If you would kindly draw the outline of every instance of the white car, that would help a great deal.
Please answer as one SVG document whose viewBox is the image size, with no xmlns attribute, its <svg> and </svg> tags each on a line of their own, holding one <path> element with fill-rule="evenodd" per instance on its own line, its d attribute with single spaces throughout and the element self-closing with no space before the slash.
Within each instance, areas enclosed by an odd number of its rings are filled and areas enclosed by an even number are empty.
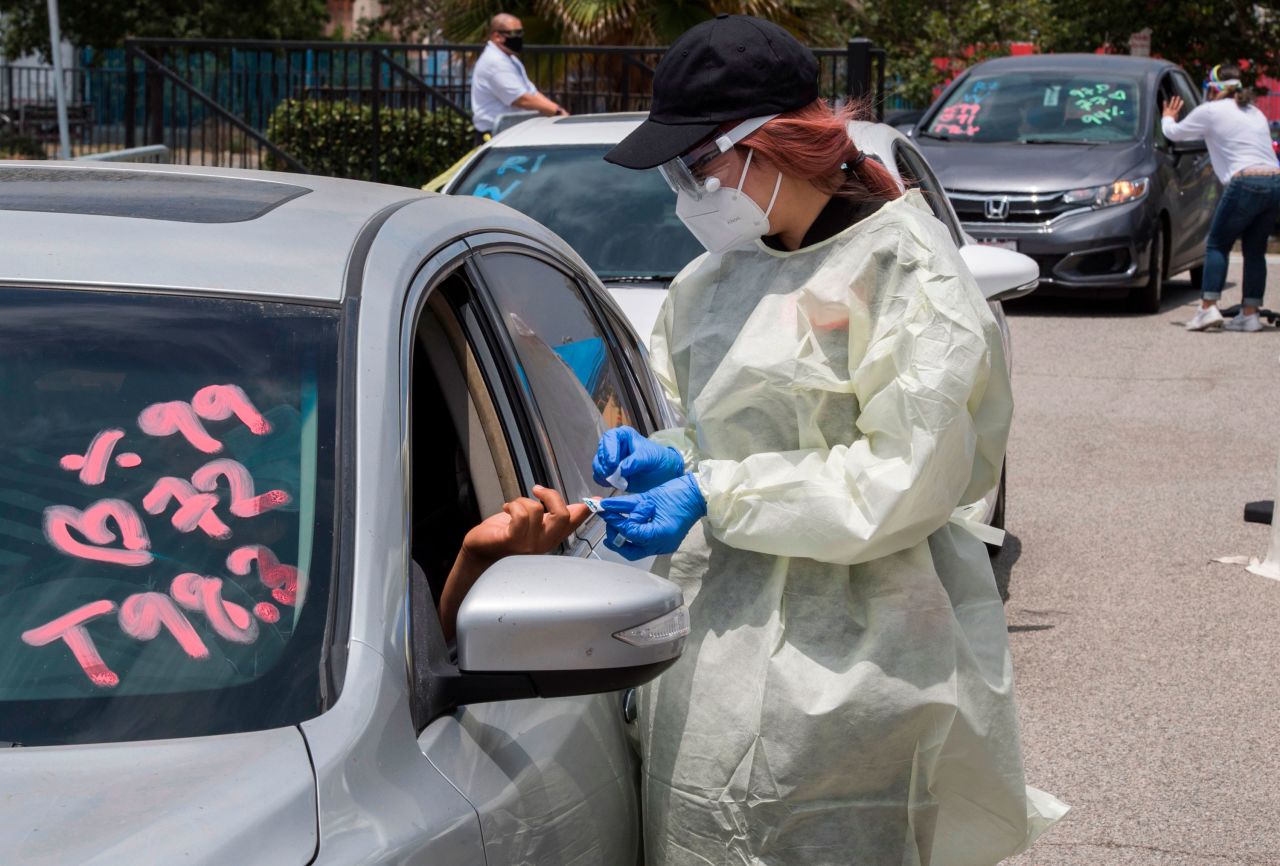
<svg viewBox="0 0 1280 866">
<path fill-rule="evenodd" d="M 644 340 L 651 334 L 668 285 L 677 273 L 704 250 L 675 215 L 675 198 L 657 171 L 632 171 L 604 162 L 603 155 L 644 121 L 644 113 L 625 113 L 527 119 L 494 137 L 465 161 L 442 189 L 448 194 L 488 198 L 518 209 L 557 233 L 579 253 L 608 289 Z M 1006 357 L 1012 359 L 1002 302 L 1028 294 L 1037 286 L 1040 272 L 1034 259 L 1014 251 L 979 244 L 963 232 L 958 219 L 933 171 L 910 139 L 886 124 L 854 122 L 849 131 L 861 149 L 887 167 L 903 188 L 920 188 L 935 215 L 946 225 L 993 310 L 1005 341 Z M 977 509 L 992 526 L 1004 527 L 1004 480 Z"/>
</svg>

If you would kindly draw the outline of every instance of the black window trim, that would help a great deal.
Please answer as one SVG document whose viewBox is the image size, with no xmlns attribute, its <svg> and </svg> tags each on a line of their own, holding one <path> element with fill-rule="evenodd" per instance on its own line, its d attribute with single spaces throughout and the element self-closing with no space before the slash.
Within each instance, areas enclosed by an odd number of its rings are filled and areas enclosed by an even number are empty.
<svg viewBox="0 0 1280 866">
<path fill-rule="evenodd" d="M 491 346 L 501 357 L 508 400 L 521 408 L 531 431 L 536 431 L 548 485 L 564 490 L 563 477 L 538 407 L 518 384 L 514 372 L 518 366 L 516 349 L 505 328 L 497 326 L 502 320 L 483 262 L 483 256 L 502 253 L 521 255 L 538 260 L 569 278 L 573 282 L 592 321 L 604 336 L 610 359 L 620 376 L 629 415 L 653 425 L 654 413 L 627 372 L 627 364 L 616 336 L 588 287 L 592 285 L 595 277 L 588 277 L 578 268 L 533 239 L 503 232 L 486 232 L 467 239 L 474 254 L 469 262 L 477 271 L 476 288 L 489 323 Z M 589 543 L 603 533 L 598 518 L 592 517 L 579 533 L 579 538 Z M 576 553 L 582 544 L 574 547 Z"/>
<path fill-rule="evenodd" d="M 453 663 L 440 624 L 438 612 L 426 577 L 415 563 L 408 543 L 412 530 L 412 407 L 412 375 L 417 330 L 430 298 L 449 280 L 460 273 L 471 286 L 466 299 L 444 298 L 474 354 L 502 427 L 505 443 L 526 492 L 532 482 L 536 452 L 523 441 L 513 441 L 513 436 L 523 436 L 515 409 L 508 400 L 508 385 L 502 382 L 501 368 L 490 349 L 490 341 L 483 311 L 477 312 L 479 290 L 472 252 L 462 238 L 457 238 L 425 259 L 413 276 L 403 301 L 398 351 L 398 424 L 404 459 L 400 468 L 403 502 L 404 569 L 406 615 L 404 619 L 407 670 L 411 695 L 410 706 L 415 733 L 420 733 L 428 724 L 460 703 L 466 703 L 469 685 Z M 510 688 L 512 678 L 500 677 L 492 681 L 496 688 Z"/>
<path fill-rule="evenodd" d="M 893 145 L 895 162 L 901 161 L 909 163 L 913 160 L 928 174 L 927 178 L 936 188 L 936 193 L 926 187 L 926 178 L 915 178 L 922 194 L 929 195 L 935 194 L 940 197 L 941 207 L 947 212 L 949 219 L 943 221 L 958 248 L 964 246 L 967 241 L 960 221 L 940 181 L 933 172 L 926 159 L 906 140 L 895 137 Z M 917 170 L 912 168 L 913 173 Z"/>
</svg>

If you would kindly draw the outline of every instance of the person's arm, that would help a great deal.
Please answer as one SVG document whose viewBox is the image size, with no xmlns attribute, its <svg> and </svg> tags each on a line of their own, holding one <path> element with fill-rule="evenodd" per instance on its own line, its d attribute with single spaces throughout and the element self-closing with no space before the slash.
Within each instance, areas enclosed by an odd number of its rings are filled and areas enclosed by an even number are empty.
<svg viewBox="0 0 1280 866">
<path fill-rule="evenodd" d="M 544 554 L 553 550 L 591 515 L 586 505 L 578 503 L 567 505 L 561 495 L 553 489 L 535 486 L 532 491 L 537 499 L 521 498 L 504 504 L 503 511 L 486 519 L 468 532 L 449 574 L 440 599 L 440 617 L 445 639 L 451 643 L 455 638 L 457 614 L 463 600 L 480 576 L 492 565 L 506 556 Z"/>
<path fill-rule="evenodd" d="M 494 68 L 487 83 L 488 89 L 504 104 L 511 108 L 536 111 L 544 115 L 568 114 L 558 104 L 541 94 L 521 73 L 514 65 L 504 64 Z"/>
<path fill-rule="evenodd" d="M 567 116 L 569 113 L 555 102 L 535 91 L 531 93 L 525 93 L 517 98 L 511 103 L 512 107 L 536 111 L 547 116 L 562 115 Z"/>
<path fill-rule="evenodd" d="M 854 564 L 879 558 L 916 545 L 948 522 L 954 510 L 978 489 L 989 489 L 998 477 L 1012 403 L 994 322 L 977 289 L 965 283 L 953 258 L 928 249 L 932 240 L 904 225 L 900 241 L 869 251 L 848 288 L 851 342 L 865 340 L 865 350 L 849 372 L 848 385 L 859 405 L 854 442 L 829 447 L 753 454 L 741 460 L 702 459 L 693 474 L 706 501 L 708 527 L 717 538 L 732 547 L 778 556 L 804 557 L 832 563 Z M 753 317 L 761 321 L 786 321 L 791 295 L 767 297 Z M 881 310 L 873 319 L 866 304 Z M 776 355 L 777 349 L 764 346 L 760 350 Z M 773 316 L 764 305 L 778 307 Z"/>
<path fill-rule="evenodd" d="M 1164 104 L 1162 112 L 1161 127 L 1165 137 L 1174 142 L 1184 142 L 1203 138 L 1206 132 L 1205 113 L 1202 109 L 1206 107 L 1207 103 L 1194 109 L 1180 122 L 1176 119 L 1184 106 L 1183 100 L 1175 95 Z"/>
</svg>

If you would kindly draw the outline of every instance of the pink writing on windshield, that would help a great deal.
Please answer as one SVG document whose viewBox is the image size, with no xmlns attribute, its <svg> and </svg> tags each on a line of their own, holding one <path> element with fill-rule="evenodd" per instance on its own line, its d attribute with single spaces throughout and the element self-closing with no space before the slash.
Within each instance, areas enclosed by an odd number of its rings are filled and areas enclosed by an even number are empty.
<svg viewBox="0 0 1280 866">
<path fill-rule="evenodd" d="M 239 546 L 227 558 L 227 567 L 243 578 L 251 575 L 256 562 L 259 582 L 248 586 L 186 570 L 170 581 L 169 592 L 143 591 L 131 593 L 120 603 L 101 598 L 22 634 L 25 644 L 41 648 L 62 640 L 93 685 L 112 689 L 121 678 L 106 665 L 86 627 L 89 622 L 116 612 L 115 623 L 124 634 L 137 641 L 154 641 L 165 630 L 189 660 L 206 660 L 212 657 L 208 631 L 190 613 L 201 613 L 214 635 L 238 645 L 252 645 L 260 635 L 259 622 L 274 625 L 282 620 L 280 605 L 297 606 L 299 579 L 298 568 L 280 563 L 266 545 Z M 141 499 L 144 512 L 157 517 L 171 510 L 170 522 L 181 534 L 199 531 L 216 540 L 227 540 L 233 532 L 216 510 L 226 496 L 228 513 L 237 518 L 254 518 L 291 503 L 289 492 L 274 488 L 258 495 L 250 469 L 235 459 L 212 459 L 193 473 L 190 480 L 171 476 L 160 476 Z M 151 540 L 139 511 L 124 499 L 103 498 L 81 510 L 68 505 L 50 505 L 43 513 L 45 539 L 59 552 L 78 559 L 134 567 L 152 563 Z M 238 419 L 255 437 L 271 434 L 273 427 L 238 385 L 208 385 L 197 390 L 190 401 L 153 402 L 137 416 L 141 431 L 156 438 L 178 434 L 201 453 L 214 454 L 223 450 L 223 443 L 209 433 L 205 423 Z M 59 465 L 87 486 L 103 485 L 113 465 L 127 470 L 142 465 L 142 456 L 131 451 L 117 451 L 128 434 L 122 429 L 110 426 L 93 435 L 85 452 L 62 455 Z M 272 600 L 257 601 L 245 591 L 259 586 L 270 592 Z M 141 657 L 149 668 L 158 654 L 149 652 Z M 240 605 L 223 597 L 224 591 L 243 601 Z M 144 586 L 156 585 L 148 575 Z M 263 589 L 252 590 L 259 599 Z"/>
<path fill-rule="evenodd" d="M 152 561 L 149 537 L 136 510 L 128 503 L 119 499 L 102 499 L 83 511 L 62 504 L 45 508 L 43 525 L 45 536 L 53 547 L 66 555 L 103 562 L 129 566 L 142 566 Z M 119 530 L 123 549 L 105 546 L 117 541 L 117 535 L 107 525 L 107 520 L 114 520 Z M 92 544 L 87 544 L 74 538 L 69 531 L 73 528 Z"/>
<path fill-rule="evenodd" d="M 296 567 L 280 563 L 270 549 L 261 545 L 248 545 L 236 549 L 227 557 L 226 566 L 234 575 L 247 576 L 250 572 L 251 563 L 256 562 L 261 583 L 272 590 L 272 596 L 282 604 L 292 606 L 296 603 L 298 587 L 298 571 Z"/>
<path fill-rule="evenodd" d="M 117 428 L 110 428 L 101 431 L 95 436 L 84 455 L 70 454 L 61 458 L 60 465 L 65 470 L 79 472 L 79 480 L 86 485 L 100 485 L 105 479 L 107 469 L 116 444 L 125 436 L 125 432 Z M 115 461 L 118 466 L 125 468 L 132 468 L 141 464 L 141 458 L 136 453 L 126 452 L 117 456 Z"/>
<path fill-rule="evenodd" d="M 193 474 L 192 483 L 196 489 L 212 493 L 217 489 L 218 478 L 223 477 L 227 480 L 231 495 L 230 513 L 239 517 L 252 517 L 290 502 L 290 496 L 283 490 L 272 490 L 255 497 L 254 481 L 248 470 L 239 462 L 228 459 L 218 459 L 204 465 Z"/>
<path fill-rule="evenodd" d="M 222 596 L 223 581 L 219 578 L 203 576 L 189 572 L 178 575 L 172 582 L 170 592 L 177 603 L 187 610 L 203 612 L 213 629 L 220 637 L 233 642 L 245 644 L 253 643 L 258 635 L 257 623 L 245 608 L 233 602 L 224 600 Z"/>
<path fill-rule="evenodd" d="M 188 533 L 198 527 L 207 535 L 216 539 L 225 539 L 231 536 L 231 530 L 212 510 L 220 501 L 216 495 L 198 492 L 190 483 L 178 478 L 167 476 L 160 478 L 143 499 L 143 505 L 148 514 L 157 515 L 163 513 L 173 499 L 178 501 L 179 507 L 172 516 L 171 523 L 179 532 Z"/>
<path fill-rule="evenodd" d="M 154 591 L 131 595 L 121 604 L 118 619 L 120 627 L 124 633 L 138 640 L 149 641 L 157 638 L 162 627 L 166 628 L 189 657 L 197 659 L 209 658 L 209 651 L 191 624 L 168 596 Z"/>
<path fill-rule="evenodd" d="M 228 419 L 234 415 L 256 435 L 265 435 L 271 431 L 271 425 L 256 408 L 242 389 L 234 385 L 210 385 L 197 390 L 191 402 L 173 401 L 151 404 L 139 414 L 138 423 L 143 432 L 153 436 L 166 436 L 180 433 L 192 446 L 205 453 L 217 453 L 222 450 L 222 443 L 208 432 L 201 420 L 220 421 Z"/>
<path fill-rule="evenodd" d="M 960 103 L 948 106 L 939 113 L 932 127 L 934 133 L 972 136 L 980 131 L 980 127 L 973 125 L 981 109 L 981 105 L 977 103 Z"/>
<path fill-rule="evenodd" d="M 146 434 L 158 437 L 181 433 L 192 446 L 205 453 L 216 453 L 222 450 L 222 444 L 211 436 L 205 428 L 190 404 L 178 401 L 153 404 L 142 411 L 138 418 L 139 428 Z"/>
<path fill-rule="evenodd" d="M 191 402 L 191 406 L 200 417 L 209 420 L 226 420 L 234 414 L 242 422 L 256 435 L 265 435 L 271 431 L 271 425 L 257 410 L 242 389 L 234 385 L 209 385 L 197 391 Z"/>
<path fill-rule="evenodd" d="M 41 647 L 60 639 L 64 641 L 81 667 L 94 685 L 101 687 L 115 687 L 119 681 L 119 676 L 109 669 L 100 655 L 85 626 L 90 621 L 110 614 L 116 610 L 116 604 L 107 600 L 100 600 L 82 606 L 41 626 L 22 633 L 22 640 L 30 646 Z"/>
</svg>

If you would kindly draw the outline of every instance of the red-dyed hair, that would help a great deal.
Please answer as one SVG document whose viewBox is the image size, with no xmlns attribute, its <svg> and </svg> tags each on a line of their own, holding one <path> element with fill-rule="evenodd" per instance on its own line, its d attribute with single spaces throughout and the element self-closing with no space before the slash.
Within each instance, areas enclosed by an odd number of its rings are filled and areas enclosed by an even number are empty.
<svg viewBox="0 0 1280 866">
<path fill-rule="evenodd" d="M 851 198 L 897 199 L 901 193 L 891 174 L 875 160 L 867 158 L 857 162 L 861 154 L 848 132 L 848 123 L 859 115 L 858 106 L 852 103 L 833 108 L 825 99 L 819 99 L 802 108 L 780 115 L 740 142 L 789 176 L 808 181 L 826 194 Z M 856 164 L 852 175 L 846 173 L 840 166 Z"/>
</svg>

